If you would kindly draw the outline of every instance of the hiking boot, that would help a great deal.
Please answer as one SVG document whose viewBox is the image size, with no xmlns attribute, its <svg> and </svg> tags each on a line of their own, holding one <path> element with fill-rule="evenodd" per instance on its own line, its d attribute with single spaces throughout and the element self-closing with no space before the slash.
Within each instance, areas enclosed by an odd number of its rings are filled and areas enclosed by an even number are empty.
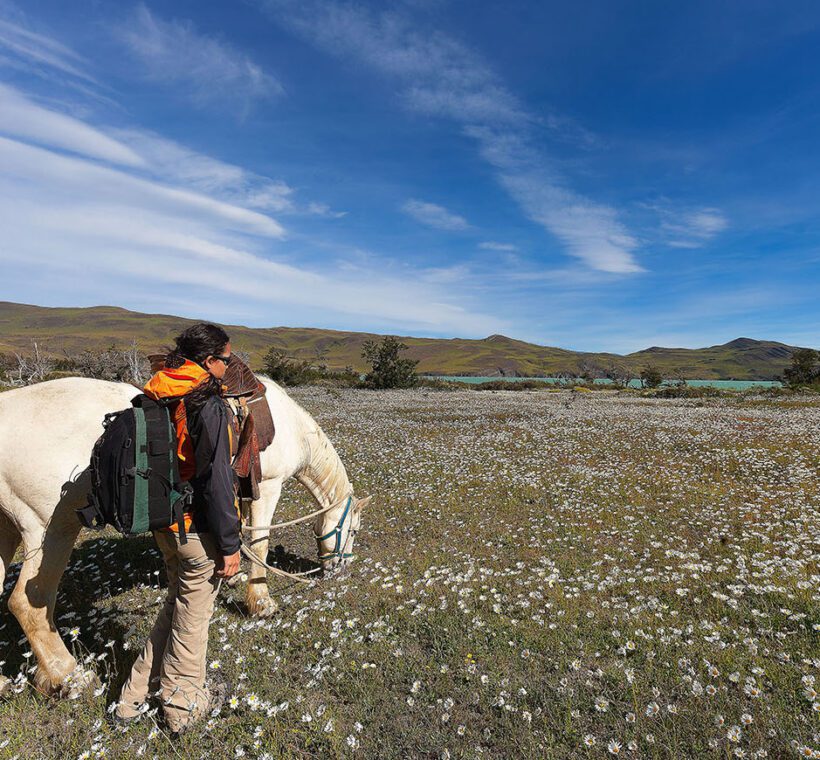
<svg viewBox="0 0 820 760">
<path fill-rule="evenodd" d="M 187 733 L 200 723 L 203 718 L 214 716 L 220 712 L 226 701 L 230 689 L 227 683 L 222 682 L 208 686 L 209 692 L 208 702 L 202 710 L 195 713 L 181 726 L 177 729 L 170 732 L 171 739 L 175 739 Z"/>
<path fill-rule="evenodd" d="M 122 728 L 137 723 L 144 713 L 138 711 L 131 714 L 120 714 L 119 707 L 109 713 L 109 721 L 113 728 Z"/>
</svg>

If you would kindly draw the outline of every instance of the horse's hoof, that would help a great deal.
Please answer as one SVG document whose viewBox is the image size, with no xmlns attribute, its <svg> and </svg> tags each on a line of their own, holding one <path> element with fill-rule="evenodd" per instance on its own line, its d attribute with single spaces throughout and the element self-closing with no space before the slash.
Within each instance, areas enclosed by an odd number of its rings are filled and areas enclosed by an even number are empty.
<svg viewBox="0 0 820 760">
<path fill-rule="evenodd" d="M 78 667 L 69 675 L 64 683 L 60 695 L 72 700 L 78 698 L 83 694 L 96 688 L 101 684 L 97 675 L 94 671 Z"/>
<path fill-rule="evenodd" d="M 257 597 L 252 599 L 247 600 L 248 613 L 253 617 L 266 618 L 273 616 L 278 610 L 278 603 L 269 597 Z"/>
<path fill-rule="evenodd" d="M 72 700 L 76 699 L 86 692 L 98 686 L 100 682 L 98 677 L 94 671 L 85 669 L 78 665 L 62 678 L 52 678 L 39 667 L 35 674 L 34 681 L 35 688 L 42 693 Z"/>
<path fill-rule="evenodd" d="M 5 696 L 11 693 L 13 685 L 12 681 L 4 676 L 0 676 L 0 698 Z"/>
</svg>

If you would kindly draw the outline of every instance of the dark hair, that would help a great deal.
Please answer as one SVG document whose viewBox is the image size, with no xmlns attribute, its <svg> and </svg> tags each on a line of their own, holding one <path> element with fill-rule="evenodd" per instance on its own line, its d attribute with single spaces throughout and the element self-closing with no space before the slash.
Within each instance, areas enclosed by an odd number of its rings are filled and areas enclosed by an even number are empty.
<svg viewBox="0 0 820 760">
<path fill-rule="evenodd" d="M 175 347 L 168 352 L 166 359 L 166 368 L 179 368 L 187 359 L 202 366 L 208 356 L 222 355 L 230 339 L 227 333 L 217 325 L 201 322 L 195 324 L 188 328 L 175 338 Z M 186 403 L 194 407 L 199 407 L 211 396 L 221 394 L 221 381 L 212 376 L 186 396 Z"/>
</svg>

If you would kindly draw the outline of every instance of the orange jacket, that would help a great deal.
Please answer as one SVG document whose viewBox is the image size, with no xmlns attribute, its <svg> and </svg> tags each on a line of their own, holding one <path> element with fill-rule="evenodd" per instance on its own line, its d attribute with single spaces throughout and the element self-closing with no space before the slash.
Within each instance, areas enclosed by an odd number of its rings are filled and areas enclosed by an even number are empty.
<svg viewBox="0 0 820 760">
<path fill-rule="evenodd" d="M 196 363 L 187 360 L 180 368 L 165 368 L 154 374 L 144 386 L 144 393 L 154 400 L 173 398 L 181 398 L 209 379 L 209 373 Z M 171 407 L 177 436 L 177 451 L 179 462 L 179 473 L 181 480 L 188 481 L 195 475 L 196 467 L 193 446 L 187 428 L 185 403 L 176 403 Z"/>
</svg>

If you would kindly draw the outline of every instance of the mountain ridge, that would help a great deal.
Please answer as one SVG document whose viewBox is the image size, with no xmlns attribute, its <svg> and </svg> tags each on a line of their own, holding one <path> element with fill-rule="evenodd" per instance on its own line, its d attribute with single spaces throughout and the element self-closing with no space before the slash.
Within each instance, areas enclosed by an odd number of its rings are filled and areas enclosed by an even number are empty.
<svg viewBox="0 0 820 760">
<path fill-rule="evenodd" d="M 800 348 L 777 342 L 741 337 L 720 345 L 694 349 L 655 346 L 625 355 L 608 352 L 582 352 L 530 343 L 496 333 L 480 339 L 397 337 L 408 346 L 407 357 L 419 360 L 418 371 L 427 374 L 487 376 L 553 376 L 559 373 L 604 375 L 615 367 L 637 376 L 649 362 L 657 366 L 665 376 L 690 379 L 775 380 L 790 363 L 792 353 Z M 49 354 L 61 356 L 86 350 L 102 350 L 112 345 L 125 346 L 136 340 L 139 349 L 147 353 L 161 352 L 183 328 L 199 320 L 158 313 L 141 313 L 114 306 L 76 307 L 48 307 L 0 301 L 0 353 L 29 352 L 34 340 Z M 365 340 L 381 340 L 382 334 L 319 328 L 282 326 L 257 328 L 225 324 L 235 350 L 246 351 L 257 368 L 268 349 L 276 348 L 295 358 L 325 362 L 332 370 L 350 366 L 359 371 L 367 369 L 360 352 Z"/>
</svg>

